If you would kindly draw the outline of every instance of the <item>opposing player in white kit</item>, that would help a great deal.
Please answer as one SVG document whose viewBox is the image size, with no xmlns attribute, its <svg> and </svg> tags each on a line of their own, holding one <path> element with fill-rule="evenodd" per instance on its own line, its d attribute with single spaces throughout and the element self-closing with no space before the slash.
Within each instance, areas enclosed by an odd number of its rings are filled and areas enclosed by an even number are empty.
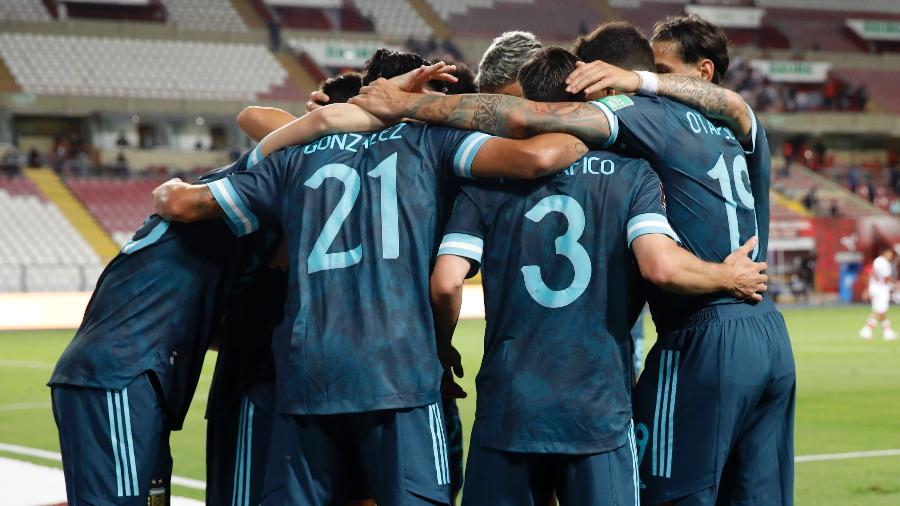
<svg viewBox="0 0 900 506">
<path fill-rule="evenodd" d="M 869 283 L 868 291 L 872 307 L 872 311 L 865 326 L 861 329 L 859 334 L 861 338 L 868 340 L 873 337 L 873 329 L 880 323 L 883 330 L 883 336 L 885 340 L 897 340 L 897 334 L 892 328 L 887 316 L 887 312 L 890 304 L 894 273 L 893 263 L 896 256 L 894 249 L 888 247 L 873 262 L 872 271 Z"/>
</svg>

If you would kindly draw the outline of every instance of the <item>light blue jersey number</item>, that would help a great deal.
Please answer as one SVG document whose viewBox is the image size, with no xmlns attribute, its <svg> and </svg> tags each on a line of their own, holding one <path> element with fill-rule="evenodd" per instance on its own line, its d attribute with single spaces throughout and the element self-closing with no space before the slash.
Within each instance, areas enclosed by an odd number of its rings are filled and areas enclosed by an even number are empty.
<svg viewBox="0 0 900 506">
<path fill-rule="evenodd" d="M 715 165 L 707 174 L 713 179 L 718 180 L 725 202 L 725 209 L 729 227 L 731 251 L 736 250 L 740 245 L 740 233 L 737 215 L 737 206 L 732 189 L 732 178 L 727 166 L 724 155 L 720 155 Z M 755 228 L 754 235 L 758 235 L 758 225 L 755 208 L 755 200 L 751 192 L 747 187 L 749 180 L 749 174 L 746 159 L 742 154 L 737 154 L 733 160 L 732 167 L 735 191 L 741 204 L 753 212 Z M 753 252 L 753 260 L 758 257 L 759 244 L 758 243 Z"/>
<path fill-rule="evenodd" d="M 304 184 L 309 188 L 318 189 L 327 178 L 335 178 L 344 184 L 344 192 L 325 224 L 313 247 L 307 262 L 307 272 L 311 274 L 320 271 L 350 267 L 360 262 L 363 256 L 362 243 L 348 251 L 328 253 L 343 224 L 351 212 L 358 198 L 361 187 L 361 180 L 358 173 L 352 167 L 342 164 L 328 164 L 317 170 Z M 396 180 L 398 155 L 394 153 L 378 164 L 367 176 L 381 180 L 381 210 L 383 259 L 395 259 L 399 257 L 399 222 Z"/>
<path fill-rule="evenodd" d="M 524 216 L 537 224 L 550 212 L 559 212 L 566 218 L 568 225 L 566 232 L 554 240 L 556 254 L 566 257 L 574 266 L 574 278 L 569 287 L 562 290 L 552 290 L 544 283 L 539 265 L 526 265 L 521 268 L 526 288 L 533 299 L 543 306 L 550 308 L 560 308 L 570 304 L 583 294 L 589 283 L 592 272 L 591 260 L 585 248 L 578 242 L 585 229 L 585 213 L 580 204 L 569 196 L 557 195 L 545 197 Z"/>
</svg>

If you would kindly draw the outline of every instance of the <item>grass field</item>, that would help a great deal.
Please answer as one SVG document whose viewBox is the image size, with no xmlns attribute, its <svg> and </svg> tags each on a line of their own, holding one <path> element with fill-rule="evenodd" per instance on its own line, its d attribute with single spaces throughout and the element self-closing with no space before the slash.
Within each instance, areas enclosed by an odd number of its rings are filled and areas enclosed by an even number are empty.
<svg viewBox="0 0 900 506">
<path fill-rule="evenodd" d="M 785 314 L 793 341 L 798 371 L 796 450 L 798 456 L 900 448 L 900 342 L 865 342 L 855 337 L 868 309 L 857 306 L 819 309 L 786 309 Z M 71 336 L 72 331 L 0 332 L 0 442 L 58 451 L 57 433 L 49 405 L 49 389 L 44 386 L 55 361 Z M 900 505 L 900 456 L 881 457 L 797 463 L 796 468 L 796 504 L 801 505 Z M 204 476 L 205 399 L 211 376 L 215 354 L 210 353 L 185 429 L 173 435 L 171 442 L 176 475 L 203 480 Z M 467 439 L 474 412 L 474 378 L 478 368 L 482 346 L 483 322 L 466 321 L 461 323 L 455 340 L 464 358 L 467 374 L 461 383 L 471 395 L 459 404 Z M 175 487 L 175 494 L 202 499 L 201 491 Z M 1 453 L 0 455 L 52 465 L 48 462 Z M 653 336 L 652 324 L 647 321 L 647 336 Z"/>
</svg>

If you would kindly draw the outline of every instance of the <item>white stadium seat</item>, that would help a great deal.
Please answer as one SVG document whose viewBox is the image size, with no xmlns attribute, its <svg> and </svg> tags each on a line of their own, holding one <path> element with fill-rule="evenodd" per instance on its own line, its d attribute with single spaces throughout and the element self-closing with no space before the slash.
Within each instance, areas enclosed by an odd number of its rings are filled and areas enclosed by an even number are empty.
<svg viewBox="0 0 900 506">
<path fill-rule="evenodd" d="M 52 18 L 46 9 L 41 0 L 2 0 L 0 3 L 0 20 L 28 21 L 33 22 L 41 22 L 52 21 Z"/>
<path fill-rule="evenodd" d="M 288 77 L 287 72 L 265 46 L 257 44 L 241 44 L 44 35 L 36 34 L 0 33 L 0 53 L 17 82 L 24 90 L 39 95 L 113 96 L 172 99 L 202 99 L 251 101 L 274 86 L 283 84 Z"/>
</svg>

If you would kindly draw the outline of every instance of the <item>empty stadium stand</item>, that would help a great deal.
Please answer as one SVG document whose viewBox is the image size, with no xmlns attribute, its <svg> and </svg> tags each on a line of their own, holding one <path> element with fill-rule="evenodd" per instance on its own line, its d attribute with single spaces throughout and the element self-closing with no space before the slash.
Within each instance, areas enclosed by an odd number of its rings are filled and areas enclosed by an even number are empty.
<svg viewBox="0 0 900 506">
<path fill-rule="evenodd" d="M 63 291 L 88 290 L 93 287 L 100 270 L 100 260 L 91 248 L 55 206 L 44 198 L 34 184 L 25 177 L 0 177 L 0 235 L 3 239 L 0 243 L 0 291 Z"/>
<path fill-rule="evenodd" d="M 0 20 L 6 20 L 38 22 L 52 21 L 52 17 L 45 7 L 41 0 L 3 0 L 0 4 Z"/>
<path fill-rule="evenodd" d="M 266 47 L 258 44 L 239 44 L 64 36 L 16 33 L 0 34 L 0 55 L 19 85 L 26 91 L 38 95 L 63 95 L 255 101 L 259 95 L 288 84 L 288 74 Z"/>
<path fill-rule="evenodd" d="M 604 20 L 599 12 L 585 0 L 498 0 L 490 7 L 469 2 L 465 10 L 455 7 L 444 6 L 442 1 L 435 10 L 439 12 L 448 12 L 448 23 L 458 35 L 492 38 L 504 31 L 515 30 L 525 30 L 532 31 L 544 40 L 553 41 L 573 40 L 581 32 L 586 32 Z"/>
<path fill-rule="evenodd" d="M 402 40 L 409 38 L 427 38 L 433 34 L 433 30 L 410 4 L 405 0 L 353 0 L 360 13 L 372 20 L 376 31 L 387 37 Z"/>
<path fill-rule="evenodd" d="M 181 27 L 200 30 L 235 31 L 246 31 L 247 27 L 243 20 L 228 0 L 160 0 L 167 12 L 169 21 Z"/>
<path fill-rule="evenodd" d="M 154 178 L 131 179 L 90 177 L 71 177 L 66 179 L 67 186 L 119 245 L 125 244 L 148 215 L 153 213 L 152 201 L 150 195 L 153 189 L 161 183 L 162 179 Z"/>
</svg>

